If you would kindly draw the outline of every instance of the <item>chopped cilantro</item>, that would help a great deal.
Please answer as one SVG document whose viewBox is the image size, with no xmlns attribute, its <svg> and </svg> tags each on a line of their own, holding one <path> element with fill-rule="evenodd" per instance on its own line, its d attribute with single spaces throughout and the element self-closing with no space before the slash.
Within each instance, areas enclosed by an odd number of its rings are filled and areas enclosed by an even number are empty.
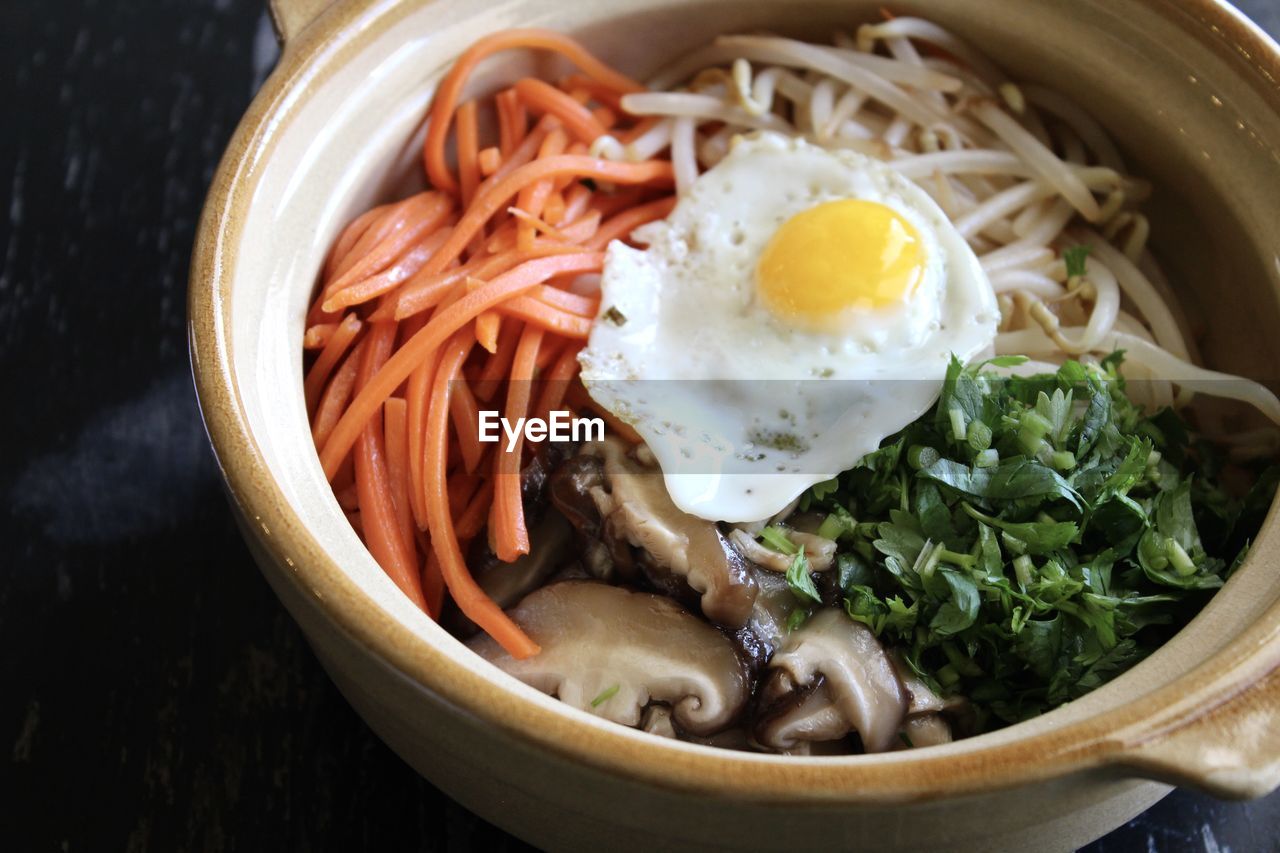
<svg viewBox="0 0 1280 853">
<path fill-rule="evenodd" d="M 1078 697 L 1122 673 L 1156 648 L 1171 630 L 1185 623 L 1238 564 L 1280 481 L 1280 468 L 1263 470 L 1247 497 L 1231 496 L 1215 483 L 1217 456 L 1171 411 L 1145 412 L 1127 399 L 1120 369 L 1123 355 L 1116 352 L 1092 367 L 1068 360 L 1056 373 L 1007 377 L 985 368 L 1010 366 L 1022 360 L 1011 356 L 967 368 L 953 358 L 936 406 L 833 481 L 821 482 L 801 496 L 800 507 L 825 516 L 818 533 L 837 541 L 836 568 L 844 611 L 900 651 L 906 664 L 933 688 L 970 699 L 981 727 L 1018 721 Z M 820 599 L 804 555 L 780 528 L 765 528 L 765 544 L 794 557 L 786 577 L 792 591 L 805 608 Z M 1077 275 L 1088 250 L 1079 246 L 1063 254 Z"/>
</svg>

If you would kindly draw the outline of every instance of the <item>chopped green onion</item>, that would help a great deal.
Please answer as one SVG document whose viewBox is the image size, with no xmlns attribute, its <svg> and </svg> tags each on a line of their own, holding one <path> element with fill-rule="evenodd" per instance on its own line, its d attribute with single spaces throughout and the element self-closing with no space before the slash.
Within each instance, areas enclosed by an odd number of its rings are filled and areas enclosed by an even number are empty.
<svg viewBox="0 0 1280 853">
<path fill-rule="evenodd" d="M 1063 250 L 1062 255 L 1066 268 L 1066 272 L 1069 278 L 1086 275 L 1086 260 L 1092 248 L 1085 245 L 1076 245 Z"/>
<path fill-rule="evenodd" d="M 593 708 L 597 707 L 607 701 L 619 692 L 620 684 L 614 684 L 599 693 L 590 703 Z"/>
<path fill-rule="evenodd" d="M 976 420 L 968 425 L 967 436 L 967 442 L 971 449 L 977 452 L 982 452 L 989 449 L 992 438 L 992 430 L 986 423 Z"/>
<path fill-rule="evenodd" d="M 797 554 L 800 550 L 799 546 L 792 542 L 787 534 L 782 528 L 775 526 L 770 526 L 763 529 L 760 534 L 761 541 L 774 550 L 789 555 Z"/>
<path fill-rule="evenodd" d="M 952 432 L 955 441 L 962 442 L 966 440 L 967 434 L 967 419 L 963 411 L 958 407 L 953 407 L 949 409 L 949 415 Z"/>
<path fill-rule="evenodd" d="M 998 465 L 1000 460 L 999 452 L 993 448 L 989 448 L 978 453 L 975 457 L 974 465 L 980 468 L 994 467 Z"/>
<path fill-rule="evenodd" d="M 854 533 L 857 523 L 848 510 L 841 506 L 837 506 L 833 512 L 827 515 L 817 530 L 817 535 L 832 540 L 838 540 Z"/>
<path fill-rule="evenodd" d="M 1077 461 L 1073 452 L 1069 451 L 1056 451 L 1051 456 L 1052 467 L 1060 471 L 1069 471 L 1075 467 Z"/>
<path fill-rule="evenodd" d="M 1044 438 L 1052 427 L 1049 421 L 1034 411 L 1026 411 L 1021 418 L 1018 436 L 1019 444 L 1027 455 L 1035 455 L 1045 445 Z"/>
<path fill-rule="evenodd" d="M 935 463 L 941 458 L 938 452 L 935 448 L 925 445 L 912 445 L 908 451 L 908 463 L 913 469 L 920 470 L 926 468 Z"/>
<path fill-rule="evenodd" d="M 1177 574 L 1184 577 L 1192 575 L 1197 571 L 1194 562 L 1180 543 L 1170 537 L 1166 542 L 1165 550 L 1169 563 Z"/>
<path fill-rule="evenodd" d="M 1030 585 L 1034 580 L 1035 565 L 1029 555 L 1024 554 L 1017 557 L 1013 560 L 1013 567 L 1017 578 L 1021 586 L 1026 587 Z"/>
</svg>

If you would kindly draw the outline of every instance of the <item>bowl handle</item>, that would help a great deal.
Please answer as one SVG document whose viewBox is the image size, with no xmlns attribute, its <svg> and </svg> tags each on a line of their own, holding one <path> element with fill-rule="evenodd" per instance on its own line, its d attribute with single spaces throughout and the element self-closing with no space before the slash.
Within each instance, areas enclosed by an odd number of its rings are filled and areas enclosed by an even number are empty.
<svg viewBox="0 0 1280 853">
<path fill-rule="evenodd" d="M 1159 718 L 1118 734 L 1117 762 L 1159 780 L 1198 788 L 1221 798 L 1240 799 L 1260 797 L 1280 787 L 1280 668 L 1273 669 L 1247 688 L 1233 695 L 1216 697 L 1218 702 L 1205 701 L 1205 695 L 1191 696 L 1172 707 Z"/>
<path fill-rule="evenodd" d="M 294 39 L 327 8 L 332 4 L 334 0 L 268 0 L 269 12 L 278 37 L 282 44 Z"/>
</svg>

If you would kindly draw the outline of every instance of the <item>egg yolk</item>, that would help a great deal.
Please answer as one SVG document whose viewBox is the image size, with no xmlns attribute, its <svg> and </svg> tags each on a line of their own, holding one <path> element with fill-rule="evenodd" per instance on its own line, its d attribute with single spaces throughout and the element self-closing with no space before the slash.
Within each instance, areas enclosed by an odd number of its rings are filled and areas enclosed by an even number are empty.
<svg viewBox="0 0 1280 853">
<path fill-rule="evenodd" d="M 793 216 L 779 227 L 764 249 L 756 270 L 757 293 L 770 312 L 789 324 L 816 330 L 831 329 L 847 311 L 882 307 L 909 298 L 923 275 L 925 259 L 918 233 L 908 221 L 890 207 L 873 201 L 847 199 L 823 203 Z"/>
</svg>

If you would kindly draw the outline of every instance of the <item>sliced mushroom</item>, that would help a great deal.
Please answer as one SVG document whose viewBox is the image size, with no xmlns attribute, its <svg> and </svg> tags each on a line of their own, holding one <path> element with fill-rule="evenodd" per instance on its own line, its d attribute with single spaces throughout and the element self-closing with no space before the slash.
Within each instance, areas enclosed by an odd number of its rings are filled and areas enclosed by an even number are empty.
<svg viewBox="0 0 1280 853">
<path fill-rule="evenodd" d="M 645 732 L 663 737 L 675 739 L 677 735 L 671 715 L 671 710 L 668 706 L 660 704 L 653 704 L 645 708 L 639 727 Z"/>
<path fill-rule="evenodd" d="M 937 713 L 928 713 L 911 717 L 905 720 L 897 743 L 892 746 L 893 750 L 939 745 L 952 742 L 953 738 L 950 725 L 945 717 Z"/>
<path fill-rule="evenodd" d="M 726 636 L 665 597 L 588 581 L 561 581 L 533 592 L 508 613 L 543 650 L 536 656 L 516 661 L 485 634 L 468 642 L 473 650 L 516 678 L 577 708 L 629 726 L 639 725 L 642 709 L 652 701 L 667 704 L 680 731 L 706 736 L 729 726 L 743 709 L 751 690 L 746 668 Z"/>
<path fill-rule="evenodd" d="M 614 551 L 603 540 L 603 521 L 591 493 L 604 485 L 603 465 L 597 457 L 581 453 L 569 459 L 554 471 L 550 479 L 549 490 L 552 503 L 576 530 L 577 548 L 583 567 L 591 576 L 610 581 L 614 579 L 617 562 Z"/>
<path fill-rule="evenodd" d="M 604 482 L 588 489 L 602 520 L 604 539 L 624 543 L 641 551 L 639 563 L 656 586 L 674 594 L 670 581 L 685 584 L 701 597 L 701 611 L 711 620 L 734 629 L 747 623 L 757 590 L 742 557 L 728 542 L 715 523 L 682 512 L 673 504 L 658 469 L 645 466 L 629 452 L 626 444 L 616 437 L 584 446 L 584 453 L 600 457 Z"/>
<path fill-rule="evenodd" d="M 763 567 L 776 572 L 783 573 L 787 571 L 793 560 L 793 556 L 773 549 L 757 541 L 755 536 L 743 529 L 739 528 L 731 531 L 729 537 L 731 541 L 745 557 Z M 830 569 L 834 564 L 837 544 L 832 540 L 812 534 L 803 533 L 782 527 L 797 546 L 803 548 L 812 570 L 820 572 Z"/>
<path fill-rule="evenodd" d="M 744 656 L 757 669 L 764 668 L 787 634 L 787 620 L 794 609 L 799 605 L 783 575 L 761 569 L 753 565 L 750 569 L 758 590 L 751 614 L 746 624 L 734 632 L 734 638 Z"/>
<path fill-rule="evenodd" d="M 792 750 L 802 740 L 833 740 L 836 728 L 844 734 L 857 732 L 866 752 L 880 752 L 891 748 L 907 711 L 907 699 L 889 657 L 869 629 L 837 610 L 824 608 L 788 637 L 768 665 L 771 672 L 761 698 L 768 705 L 756 728 L 758 742 L 773 749 Z"/>
<path fill-rule="evenodd" d="M 477 583 L 493 601 L 503 608 L 513 605 L 552 575 L 566 558 L 573 530 L 568 522 L 558 513 L 550 512 L 529 531 L 530 551 L 510 563 L 505 563 L 494 557 L 472 571 Z"/>
</svg>

